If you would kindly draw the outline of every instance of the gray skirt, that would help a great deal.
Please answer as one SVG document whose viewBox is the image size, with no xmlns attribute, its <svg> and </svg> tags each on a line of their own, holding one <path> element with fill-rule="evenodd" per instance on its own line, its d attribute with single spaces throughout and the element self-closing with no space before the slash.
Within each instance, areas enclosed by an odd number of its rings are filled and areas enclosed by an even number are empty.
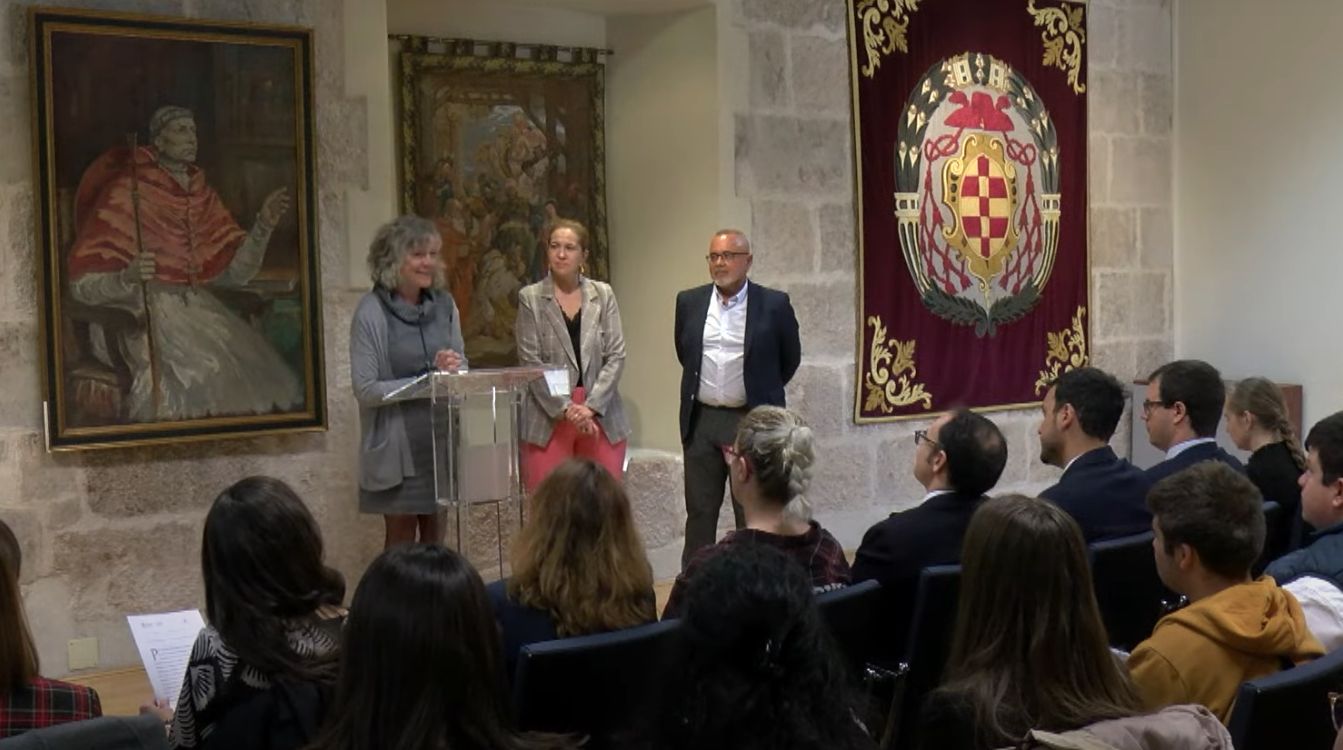
<svg viewBox="0 0 1343 750">
<path fill-rule="evenodd" d="M 415 474 L 404 478 L 401 484 L 384 490 L 371 491 L 361 487 L 359 491 L 359 509 L 361 513 L 392 515 L 430 515 L 440 511 L 435 498 L 432 430 L 428 403 L 423 401 L 409 401 L 400 404 L 411 452 L 411 456 Z"/>
</svg>

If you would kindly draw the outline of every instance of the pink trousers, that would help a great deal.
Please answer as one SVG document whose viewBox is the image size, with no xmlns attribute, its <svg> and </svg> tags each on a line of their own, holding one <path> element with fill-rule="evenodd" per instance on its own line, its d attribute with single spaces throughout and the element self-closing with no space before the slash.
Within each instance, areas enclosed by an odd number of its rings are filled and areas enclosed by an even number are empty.
<svg viewBox="0 0 1343 750">
<path fill-rule="evenodd" d="M 555 423 L 551 438 L 544 448 L 523 441 L 520 448 L 524 483 L 529 494 L 534 493 L 535 489 L 548 474 L 570 457 L 585 457 L 593 459 L 605 468 L 619 481 L 623 481 L 623 465 L 628 441 L 611 444 L 600 424 L 595 422 L 598 432 L 594 435 L 584 435 L 570 422 L 562 417 Z M 581 386 L 574 389 L 570 400 L 575 404 L 585 404 L 585 390 Z"/>
</svg>

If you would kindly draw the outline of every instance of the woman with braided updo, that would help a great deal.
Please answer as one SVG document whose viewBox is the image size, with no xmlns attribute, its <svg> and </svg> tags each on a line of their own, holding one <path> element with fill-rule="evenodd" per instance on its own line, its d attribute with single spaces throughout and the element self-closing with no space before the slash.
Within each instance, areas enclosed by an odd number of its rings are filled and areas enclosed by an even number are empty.
<svg viewBox="0 0 1343 750">
<path fill-rule="evenodd" d="M 1288 415 L 1284 395 L 1278 386 L 1265 378 L 1253 377 L 1239 381 L 1228 395 L 1224 412 L 1227 432 L 1238 448 L 1251 453 L 1246 466 L 1246 474 L 1259 489 L 1265 501 L 1277 501 L 1282 507 L 1283 517 L 1287 520 L 1279 537 L 1266 539 L 1269 560 L 1299 547 L 1306 530 L 1301 515 L 1301 497 L 1298 479 L 1305 470 L 1306 456 Z"/>
<path fill-rule="evenodd" d="M 745 528 L 730 532 L 716 545 L 702 549 L 694 555 L 675 582 L 663 614 L 663 618 L 678 616 L 687 583 L 705 561 L 730 546 L 744 544 L 766 544 L 776 547 L 800 563 L 808 572 L 817 592 L 849 584 L 850 570 L 841 545 L 812 518 L 811 507 L 805 495 L 810 479 L 814 459 L 812 430 L 793 412 L 776 406 L 759 406 L 741 420 L 733 444 L 722 449 L 729 471 L 729 481 L 733 496 L 744 510 Z"/>
</svg>

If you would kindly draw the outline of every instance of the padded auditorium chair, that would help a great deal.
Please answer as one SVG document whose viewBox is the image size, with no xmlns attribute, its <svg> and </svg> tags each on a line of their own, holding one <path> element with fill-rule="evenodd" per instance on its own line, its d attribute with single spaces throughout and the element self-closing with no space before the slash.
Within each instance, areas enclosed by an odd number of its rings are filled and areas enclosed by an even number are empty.
<svg viewBox="0 0 1343 750">
<path fill-rule="evenodd" d="M 1157 573 L 1153 547 L 1153 531 L 1130 536 L 1095 542 L 1089 545 L 1094 588 L 1101 615 L 1112 646 L 1128 651 L 1150 636 L 1157 621 L 1164 612 L 1164 601 L 1174 601 L 1177 596 L 1163 585 Z"/>
<path fill-rule="evenodd" d="M 623 630 L 526 645 L 520 650 L 514 685 L 514 700 L 520 727 L 529 730 L 590 735 L 588 748 L 612 748 L 626 733 L 635 729 L 635 722 L 648 713 L 648 704 L 657 690 L 658 670 L 663 650 L 675 635 L 682 621 L 674 619 Z"/>
<path fill-rule="evenodd" d="M 888 747 L 891 739 L 888 733 L 903 693 L 903 672 L 886 669 L 876 663 L 876 657 L 889 650 L 885 642 L 889 624 L 882 616 L 884 609 L 884 592 L 878 580 L 870 580 L 818 595 L 816 599 L 821 617 L 827 625 L 856 685 L 863 689 L 863 705 L 858 707 L 860 718 L 869 730 L 878 736 L 882 748 Z"/>
<path fill-rule="evenodd" d="M 914 748 L 919 714 L 925 696 L 939 685 L 948 660 L 955 626 L 962 570 L 960 565 L 943 565 L 924 568 L 921 573 L 915 604 L 913 620 L 906 652 L 906 663 L 901 665 L 903 675 L 903 692 L 898 713 L 893 719 L 891 729 L 896 748 Z"/>
<path fill-rule="evenodd" d="M 108 716 L 58 725 L 31 731 L 0 741 L 0 750 L 170 750 L 162 721 L 154 714 L 143 714 L 134 717 Z"/>
<path fill-rule="evenodd" d="M 1279 750 L 1287 748 L 1330 748 L 1337 733 L 1333 727 L 1328 695 L 1343 687 L 1343 648 L 1315 660 L 1241 685 L 1227 726 L 1237 750 Z"/>
</svg>

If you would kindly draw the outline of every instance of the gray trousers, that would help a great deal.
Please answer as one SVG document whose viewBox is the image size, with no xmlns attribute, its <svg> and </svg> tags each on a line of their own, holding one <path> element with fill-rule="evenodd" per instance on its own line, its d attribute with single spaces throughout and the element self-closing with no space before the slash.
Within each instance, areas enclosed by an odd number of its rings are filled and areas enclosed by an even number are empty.
<svg viewBox="0 0 1343 750">
<path fill-rule="evenodd" d="M 684 569 L 692 555 L 701 548 L 715 543 L 719 515 L 728 479 L 728 470 L 721 448 L 734 442 L 739 421 L 747 412 L 746 408 L 724 408 L 701 405 L 696 406 L 698 412 L 688 442 L 683 446 L 685 499 L 687 514 L 682 565 Z M 734 498 L 732 504 L 736 528 L 743 528 L 745 524 L 743 510 Z"/>
</svg>

